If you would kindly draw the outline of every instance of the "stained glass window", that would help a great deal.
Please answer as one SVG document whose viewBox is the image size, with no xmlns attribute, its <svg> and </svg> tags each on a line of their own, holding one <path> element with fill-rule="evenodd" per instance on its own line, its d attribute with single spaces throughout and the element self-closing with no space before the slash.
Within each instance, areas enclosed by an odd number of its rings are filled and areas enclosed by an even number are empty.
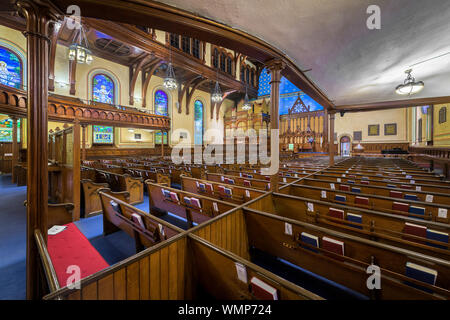
<svg viewBox="0 0 450 320">
<path fill-rule="evenodd" d="M 161 144 L 161 133 L 160 131 L 155 133 L 155 144 Z M 164 144 L 166 145 L 168 143 L 167 138 L 167 132 L 164 132 Z"/>
<path fill-rule="evenodd" d="M 3 47 L 0 47 L 0 83 L 8 86 L 17 88 L 21 88 L 22 82 L 22 63 L 20 59 L 16 54 L 9 50 Z"/>
<path fill-rule="evenodd" d="M 297 99 L 299 94 L 305 105 L 310 107 L 310 111 L 323 110 L 323 107 L 303 92 L 287 79 L 284 77 L 281 78 L 280 88 L 279 115 L 288 114 L 289 109 L 291 108 Z M 258 98 L 269 98 L 271 91 L 271 76 L 265 68 L 261 73 L 259 79 Z"/>
<path fill-rule="evenodd" d="M 202 145 L 203 143 L 203 104 L 200 100 L 196 100 L 194 104 L 194 141 L 195 145 Z"/>
<path fill-rule="evenodd" d="M 155 92 L 155 114 L 159 115 L 168 116 L 168 98 L 167 94 L 163 91 L 161 90 L 159 90 Z"/>
<path fill-rule="evenodd" d="M 13 120 L 9 118 L 5 118 L 7 119 L 0 120 L 0 142 L 12 142 L 13 140 Z M 20 120 L 18 120 L 17 125 L 17 141 L 20 142 Z"/>
<path fill-rule="evenodd" d="M 98 126 L 94 125 L 93 128 L 93 143 L 96 144 L 113 144 L 113 127 L 102 126 Z"/>
<path fill-rule="evenodd" d="M 93 77 L 92 83 L 92 100 L 98 102 L 110 104 L 114 104 L 115 98 L 115 89 L 113 80 L 108 76 L 104 74 L 98 74 Z"/>
</svg>

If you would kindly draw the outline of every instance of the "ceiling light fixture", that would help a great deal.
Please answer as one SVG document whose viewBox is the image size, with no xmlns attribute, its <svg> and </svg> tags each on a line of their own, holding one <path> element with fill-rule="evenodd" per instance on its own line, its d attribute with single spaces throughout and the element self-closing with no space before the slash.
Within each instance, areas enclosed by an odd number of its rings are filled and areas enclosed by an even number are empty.
<svg viewBox="0 0 450 320">
<path fill-rule="evenodd" d="M 93 60 L 93 57 L 91 52 L 88 47 L 88 43 L 86 35 L 83 27 L 80 23 L 80 42 L 78 43 L 76 42 L 72 44 L 69 48 L 68 57 L 70 61 L 76 61 L 76 63 L 82 64 L 86 63 L 87 64 L 91 64 Z M 81 44 L 83 43 L 83 39 L 84 39 L 85 45 Z"/>
<path fill-rule="evenodd" d="M 252 108 L 250 103 L 249 100 L 249 99 L 247 91 L 247 85 L 246 87 L 246 91 L 244 99 L 244 103 L 242 107 L 242 110 L 248 111 L 249 110 Z"/>
<path fill-rule="evenodd" d="M 171 47 L 169 44 L 169 55 L 170 55 L 169 59 L 170 59 L 167 67 L 166 78 L 165 76 L 163 85 L 166 89 L 171 90 L 173 90 L 177 88 L 177 84 L 175 76 L 175 73 L 172 64 L 172 56 Z"/>
<path fill-rule="evenodd" d="M 213 90 L 212 96 L 211 98 L 213 102 L 218 103 L 222 101 L 223 99 L 223 98 L 220 86 L 218 80 L 218 68 L 217 71 L 217 79 L 215 85 L 214 92 Z"/>
<path fill-rule="evenodd" d="M 407 76 L 403 84 L 398 85 L 396 88 L 396 93 L 400 95 L 410 95 L 415 94 L 421 91 L 424 87 L 424 82 L 422 81 L 418 81 L 416 82 L 415 78 L 411 76 L 412 69 L 409 69 L 404 72 L 408 75 Z"/>
</svg>

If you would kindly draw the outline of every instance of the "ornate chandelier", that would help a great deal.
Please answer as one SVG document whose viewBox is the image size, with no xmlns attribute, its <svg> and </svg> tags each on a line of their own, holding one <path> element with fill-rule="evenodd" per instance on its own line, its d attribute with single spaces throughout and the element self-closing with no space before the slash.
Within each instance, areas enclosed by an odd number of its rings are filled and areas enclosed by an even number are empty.
<svg viewBox="0 0 450 320">
<path fill-rule="evenodd" d="M 404 72 L 408 75 L 407 76 L 403 84 L 398 85 L 396 88 L 396 93 L 400 95 L 411 95 L 420 92 L 424 87 L 424 83 L 425 82 L 421 81 L 416 82 L 414 77 L 411 76 L 412 69 L 409 69 Z"/>
<path fill-rule="evenodd" d="M 88 48 L 88 42 L 82 25 L 80 23 L 80 42 L 78 43 L 73 43 L 73 44 L 69 46 L 68 58 L 70 61 L 74 61 L 77 63 L 82 64 L 86 63 L 87 64 L 91 64 L 93 60 L 93 57 L 91 52 Z M 81 44 L 83 43 L 83 39 L 84 39 L 85 45 Z"/>
<path fill-rule="evenodd" d="M 163 85 L 166 89 L 171 90 L 173 90 L 177 88 L 177 84 L 174 71 L 172 64 L 173 63 L 169 63 L 167 69 L 166 78 L 165 76 Z"/>
<path fill-rule="evenodd" d="M 246 93 L 244 99 L 244 103 L 242 107 L 242 110 L 248 111 L 249 110 L 252 108 L 250 103 L 249 100 L 248 94 L 247 91 L 247 86 L 246 88 Z"/>
<path fill-rule="evenodd" d="M 221 90 L 218 81 L 216 81 L 214 90 L 211 98 L 213 102 L 217 103 L 222 101 L 223 99 Z"/>
<path fill-rule="evenodd" d="M 163 85 L 166 89 L 171 90 L 173 90 L 177 88 L 178 87 L 177 82 L 175 77 L 175 73 L 172 64 L 172 52 L 171 45 L 169 45 L 169 59 L 170 59 L 168 64 L 167 67 L 166 77 L 164 79 Z"/>
</svg>

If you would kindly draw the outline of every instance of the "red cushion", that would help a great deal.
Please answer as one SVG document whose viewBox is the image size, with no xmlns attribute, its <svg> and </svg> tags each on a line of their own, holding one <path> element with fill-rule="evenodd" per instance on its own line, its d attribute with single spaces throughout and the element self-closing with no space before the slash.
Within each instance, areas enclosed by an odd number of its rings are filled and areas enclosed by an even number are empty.
<svg viewBox="0 0 450 320">
<path fill-rule="evenodd" d="M 75 273 L 72 271 L 67 274 L 67 268 L 72 265 L 79 266 L 81 273 L 81 279 L 110 266 L 108 264 L 91 244 L 73 222 L 66 225 L 67 229 L 55 235 L 48 235 L 48 251 L 55 270 L 57 275 L 58 280 L 61 287 L 65 287 L 67 284 L 67 279 Z"/>
</svg>

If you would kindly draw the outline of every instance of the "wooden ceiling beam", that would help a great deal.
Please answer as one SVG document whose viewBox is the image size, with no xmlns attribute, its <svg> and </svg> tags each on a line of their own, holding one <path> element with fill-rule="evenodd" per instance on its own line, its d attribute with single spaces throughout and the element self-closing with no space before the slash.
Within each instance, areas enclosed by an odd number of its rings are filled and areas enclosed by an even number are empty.
<svg viewBox="0 0 450 320">
<path fill-rule="evenodd" d="M 194 81 L 202 77 L 198 75 L 196 75 L 186 80 L 184 84 L 184 86 L 182 82 L 178 87 L 178 113 L 181 113 L 182 111 L 182 101 L 187 91 Z"/>
<path fill-rule="evenodd" d="M 48 90 L 50 91 L 54 91 L 55 89 L 55 69 L 56 51 L 58 39 L 66 25 L 66 18 L 61 25 L 58 31 L 54 30 L 53 28 L 53 33 L 51 37 L 51 41 L 49 59 L 49 81 Z"/>
<path fill-rule="evenodd" d="M 211 119 L 213 119 L 214 104 L 216 106 L 216 120 L 219 120 L 219 114 L 221 106 L 224 100 L 231 94 L 237 91 L 235 90 L 227 90 L 229 91 L 225 91 L 222 96 L 222 100 L 219 103 L 213 104 L 211 101 Z"/>
<path fill-rule="evenodd" d="M 150 59 L 151 56 L 149 54 L 145 54 L 136 64 L 135 66 L 131 66 L 129 67 L 130 71 L 130 75 L 129 94 L 129 101 L 130 105 L 134 105 L 134 96 L 135 86 L 137 81 L 138 75 L 143 70 L 142 68 L 146 62 Z"/>
<path fill-rule="evenodd" d="M 153 63 L 148 71 L 142 73 L 143 75 L 142 95 L 142 107 L 144 108 L 146 107 L 147 93 L 149 83 L 155 71 L 163 62 L 160 58 L 156 58 L 154 63 Z"/>
<path fill-rule="evenodd" d="M 335 109 L 338 112 L 360 112 L 381 110 L 401 108 L 405 108 L 409 107 L 431 105 L 449 103 L 450 101 L 450 96 L 446 96 L 442 97 L 420 98 L 381 102 L 370 103 L 349 105 L 344 105 L 336 106 Z"/>
<path fill-rule="evenodd" d="M 190 114 L 189 113 L 189 106 L 194 93 L 197 88 L 201 85 L 209 80 L 210 79 L 206 78 L 201 77 L 200 79 L 196 80 L 193 84 L 192 88 L 189 91 L 189 86 L 186 93 L 186 115 Z"/>
</svg>

